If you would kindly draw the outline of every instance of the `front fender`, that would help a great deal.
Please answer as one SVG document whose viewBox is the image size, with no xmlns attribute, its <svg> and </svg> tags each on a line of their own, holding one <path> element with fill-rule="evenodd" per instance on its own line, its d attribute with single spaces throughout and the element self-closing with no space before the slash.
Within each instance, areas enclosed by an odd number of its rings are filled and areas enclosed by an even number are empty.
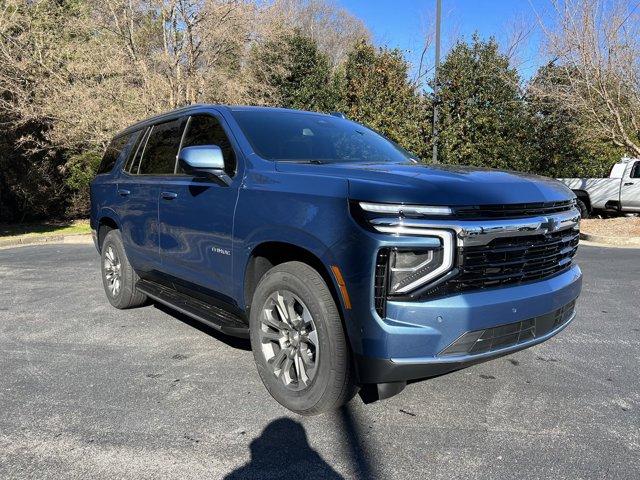
<svg viewBox="0 0 640 480">
<path fill-rule="evenodd" d="M 335 279 L 330 273 L 332 264 L 342 267 L 336 258 L 340 250 L 335 247 L 351 237 L 348 233 L 353 226 L 348 209 L 346 180 L 321 177 L 312 177 L 304 175 L 285 174 L 268 169 L 257 172 L 250 171 L 240 192 L 234 218 L 233 276 L 234 280 L 234 296 L 240 305 L 244 298 L 244 276 L 250 256 L 256 247 L 267 242 L 276 242 L 293 245 L 310 253 L 321 262 L 336 288 Z"/>
<path fill-rule="evenodd" d="M 239 300 L 244 299 L 244 280 L 249 261 L 254 251 L 261 245 L 268 243 L 274 243 L 287 244 L 305 250 L 318 259 L 324 267 L 326 272 L 331 272 L 331 266 L 336 265 L 337 261 L 330 248 L 322 242 L 322 240 L 307 232 L 297 228 L 279 225 L 261 227 L 252 232 L 234 251 L 233 257 L 235 285 L 234 297 Z M 335 282 L 333 275 L 329 275 L 335 289 L 339 288 Z"/>
</svg>

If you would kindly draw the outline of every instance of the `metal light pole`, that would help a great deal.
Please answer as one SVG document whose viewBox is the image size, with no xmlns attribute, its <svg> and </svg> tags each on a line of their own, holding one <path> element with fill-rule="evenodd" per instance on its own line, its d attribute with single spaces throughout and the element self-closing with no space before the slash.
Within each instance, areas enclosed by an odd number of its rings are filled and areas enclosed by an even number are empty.
<svg viewBox="0 0 640 480">
<path fill-rule="evenodd" d="M 436 0 L 436 22 L 435 45 L 435 58 L 434 81 L 434 95 L 433 118 L 433 128 L 432 132 L 433 140 L 433 162 L 438 163 L 438 104 L 439 100 L 438 96 L 439 86 L 439 80 L 438 75 L 440 60 L 440 43 L 441 21 L 441 0 Z"/>
</svg>

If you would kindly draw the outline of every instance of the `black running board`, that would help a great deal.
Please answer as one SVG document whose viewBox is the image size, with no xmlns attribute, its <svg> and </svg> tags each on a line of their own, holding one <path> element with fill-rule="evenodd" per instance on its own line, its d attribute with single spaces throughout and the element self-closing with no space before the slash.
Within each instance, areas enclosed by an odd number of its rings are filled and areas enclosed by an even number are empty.
<svg viewBox="0 0 640 480">
<path fill-rule="evenodd" d="M 136 288 L 150 298 L 158 302 L 168 306 L 194 319 L 228 335 L 244 338 L 249 338 L 249 330 L 248 326 L 242 319 L 231 313 L 223 309 L 201 301 L 175 290 L 150 281 L 141 279 L 136 283 Z"/>
</svg>

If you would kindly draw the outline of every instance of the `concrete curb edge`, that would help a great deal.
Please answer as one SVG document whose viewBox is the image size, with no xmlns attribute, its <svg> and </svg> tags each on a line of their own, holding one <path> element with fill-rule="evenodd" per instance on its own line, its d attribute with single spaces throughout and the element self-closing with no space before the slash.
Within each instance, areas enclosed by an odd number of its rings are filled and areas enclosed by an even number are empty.
<svg viewBox="0 0 640 480">
<path fill-rule="evenodd" d="M 640 247 L 640 237 L 609 237 L 589 234 L 581 232 L 580 235 L 580 239 L 590 242 L 607 246 L 627 247 L 634 248 Z"/>
<path fill-rule="evenodd" d="M 18 236 L 0 239 L 0 248 L 6 248 L 20 246 L 47 244 L 85 244 L 92 243 L 92 238 L 91 234 L 72 234 L 70 235 L 59 235 L 39 236 L 35 237 L 31 236 Z"/>
</svg>

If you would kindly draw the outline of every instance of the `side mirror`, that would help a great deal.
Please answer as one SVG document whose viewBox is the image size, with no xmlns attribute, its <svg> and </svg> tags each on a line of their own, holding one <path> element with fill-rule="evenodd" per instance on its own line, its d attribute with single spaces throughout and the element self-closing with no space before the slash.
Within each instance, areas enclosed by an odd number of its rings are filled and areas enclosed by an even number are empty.
<svg viewBox="0 0 640 480">
<path fill-rule="evenodd" d="M 227 184 L 231 181 L 225 172 L 224 156 L 220 147 L 216 145 L 205 145 L 201 146 L 184 147 L 179 154 L 178 161 L 179 165 L 185 173 L 200 177 L 214 177 L 222 180 Z"/>
</svg>

